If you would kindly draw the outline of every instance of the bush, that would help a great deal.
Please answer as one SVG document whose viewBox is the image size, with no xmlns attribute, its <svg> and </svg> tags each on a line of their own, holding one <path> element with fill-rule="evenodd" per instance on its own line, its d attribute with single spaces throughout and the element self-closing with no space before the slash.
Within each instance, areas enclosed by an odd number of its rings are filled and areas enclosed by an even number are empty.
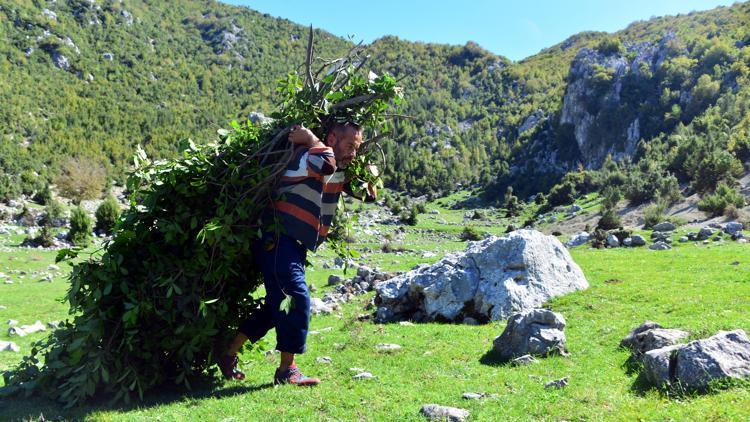
<svg viewBox="0 0 750 422">
<path fill-rule="evenodd" d="M 606 230 L 610 230 L 618 228 L 621 226 L 621 219 L 619 215 L 614 209 L 610 208 L 604 208 L 602 211 L 602 215 L 597 225 L 597 229 Z"/>
<path fill-rule="evenodd" d="M 91 218 L 86 213 L 82 207 L 78 206 L 72 210 L 70 222 L 70 230 L 68 234 L 68 240 L 72 242 L 75 246 L 82 247 L 88 246 L 91 242 L 92 222 Z"/>
<path fill-rule="evenodd" d="M 42 246 L 40 247 L 48 248 L 54 246 L 54 240 L 50 226 L 44 225 L 37 236 L 33 237 L 29 236 L 22 242 L 22 246 L 35 247 Z"/>
<path fill-rule="evenodd" d="M 483 234 L 473 226 L 465 226 L 459 238 L 463 241 L 475 241 L 483 239 Z"/>
<path fill-rule="evenodd" d="M 537 205 L 542 205 L 546 203 L 547 202 L 547 198 L 545 194 L 541 192 L 535 196 L 534 201 Z"/>
<path fill-rule="evenodd" d="M 418 223 L 418 213 L 416 207 L 412 207 L 408 210 L 410 211 L 406 211 L 400 216 L 401 221 L 408 225 L 413 226 L 417 225 Z"/>
<path fill-rule="evenodd" d="M 62 195 L 72 200 L 76 203 L 86 199 L 94 199 L 100 197 L 103 188 L 106 182 L 106 174 L 104 168 L 98 163 L 80 158 L 70 158 L 63 164 L 60 174 L 56 180 L 57 187 Z"/>
<path fill-rule="evenodd" d="M 723 214 L 728 206 L 733 205 L 738 208 L 744 207 L 746 201 L 745 197 L 734 188 L 723 182 L 719 184 L 714 193 L 703 197 L 698 203 L 698 209 L 707 213 L 713 216 L 719 216 Z"/>
<path fill-rule="evenodd" d="M 623 51 L 623 45 L 620 39 L 616 37 L 606 37 L 599 42 L 596 47 L 596 50 L 605 55 L 618 54 Z"/>
<path fill-rule="evenodd" d="M 415 204 L 414 207 L 417 211 L 417 213 L 424 214 L 422 213 L 426 213 L 426 207 L 424 203 L 423 202 L 419 202 Z"/>
<path fill-rule="evenodd" d="M 45 208 L 44 217 L 43 215 L 42 224 L 46 226 L 61 226 L 63 222 L 64 216 L 64 209 L 61 203 L 53 199 L 48 204 Z"/>
<path fill-rule="evenodd" d="M 34 201 L 41 205 L 47 205 L 51 202 L 53 197 L 51 188 L 49 184 L 45 184 L 43 188 L 38 191 L 34 197 Z"/>
<path fill-rule="evenodd" d="M 95 213 L 96 222 L 95 229 L 103 232 L 109 235 L 112 231 L 120 216 L 120 208 L 118 202 L 113 196 L 109 195 L 98 207 Z"/>
<path fill-rule="evenodd" d="M 472 220 L 482 220 L 486 218 L 486 217 L 485 213 L 480 210 L 475 210 L 472 216 L 471 217 Z"/>
<path fill-rule="evenodd" d="M 657 202 L 645 208 L 644 213 L 644 228 L 650 229 L 657 224 L 661 222 L 665 221 L 665 215 L 667 208 L 666 202 L 662 201 L 657 201 Z"/>
<path fill-rule="evenodd" d="M 575 186 L 572 182 L 568 181 L 563 183 L 555 185 L 551 189 L 549 193 L 548 200 L 549 205 L 553 207 L 556 206 L 569 204 L 573 202 L 577 193 L 576 192 Z"/>
</svg>

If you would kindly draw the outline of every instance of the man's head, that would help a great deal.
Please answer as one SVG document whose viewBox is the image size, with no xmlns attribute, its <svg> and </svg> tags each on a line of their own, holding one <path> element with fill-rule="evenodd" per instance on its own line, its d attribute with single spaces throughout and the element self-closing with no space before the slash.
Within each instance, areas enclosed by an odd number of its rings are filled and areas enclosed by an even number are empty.
<svg viewBox="0 0 750 422">
<path fill-rule="evenodd" d="M 324 143 L 333 149 L 338 167 L 343 168 L 349 165 L 356 156 L 356 154 L 362 142 L 362 136 L 361 129 L 358 125 L 351 123 L 334 123 L 327 135 Z"/>
</svg>

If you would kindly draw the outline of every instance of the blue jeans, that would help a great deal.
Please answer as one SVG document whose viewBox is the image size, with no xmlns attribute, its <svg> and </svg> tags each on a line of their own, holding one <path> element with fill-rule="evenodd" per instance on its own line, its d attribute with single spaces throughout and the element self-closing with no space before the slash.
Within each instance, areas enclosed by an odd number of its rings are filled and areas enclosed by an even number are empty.
<svg viewBox="0 0 750 422">
<path fill-rule="evenodd" d="M 265 301 L 259 310 L 253 312 L 249 318 L 239 326 L 239 331 L 248 337 L 251 342 L 259 341 L 271 328 L 275 328 L 277 341 L 276 350 L 297 354 L 304 353 L 310 318 L 310 299 L 305 277 L 306 248 L 294 239 L 283 234 L 268 233 L 254 243 L 253 250 L 256 264 L 263 274 L 266 293 Z M 292 298 L 292 306 L 288 313 L 280 309 L 280 305 L 286 294 Z"/>
</svg>

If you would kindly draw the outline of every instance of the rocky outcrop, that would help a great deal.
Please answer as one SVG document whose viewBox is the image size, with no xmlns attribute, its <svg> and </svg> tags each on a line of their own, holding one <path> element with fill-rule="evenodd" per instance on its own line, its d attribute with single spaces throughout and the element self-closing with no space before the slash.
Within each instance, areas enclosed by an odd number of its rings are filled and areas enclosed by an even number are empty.
<svg viewBox="0 0 750 422">
<path fill-rule="evenodd" d="M 377 312 L 376 318 L 383 322 L 410 319 L 421 321 L 450 321 L 461 322 L 468 317 L 481 322 L 504 319 L 515 313 L 537 308 L 551 298 L 589 287 L 585 277 L 564 246 L 553 236 L 548 236 L 533 230 L 517 230 L 503 237 L 492 237 L 470 244 L 464 252 L 448 255 L 433 265 L 424 265 L 407 273 L 375 285 Z"/>
</svg>

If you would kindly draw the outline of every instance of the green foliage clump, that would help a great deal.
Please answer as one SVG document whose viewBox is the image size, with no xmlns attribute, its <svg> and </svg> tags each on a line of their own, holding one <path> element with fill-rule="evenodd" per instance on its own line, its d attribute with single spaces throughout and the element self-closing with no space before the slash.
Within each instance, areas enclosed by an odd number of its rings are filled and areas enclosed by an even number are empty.
<svg viewBox="0 0 750 422">
<path fill-rule="evenodd" d="M 71 213 L 70 224 L 70 229 L 68 233 L 68 240 L 74 245 L 78 247 L 87 247 L 91 242 L 92 237 L 93 221 L 82 207 L 78 206 L 73 209 Z"/>
<path fill-rule="evenodd" d="M 198 146 L 191 141 L 184 142 L 178 159 L 152 161 L 142 149 L 135 155 L 135 170 L 129 177 L 130 206 L 123 214 L 112 239 L 106 243 L 102 252 L 74 265 L 70 278 L 70 289 L 66 297 L 72 318 L 35 347 L 16 369 L 5 374 L 6 390 L 13 392 L 39 392 L 72 406 L 95 396 L 108 396 L 116 401 L 143 398 L 145 393 L 162 384 L 178 384 L 189 388 L 194 377 L 213 373 L 214 349 L 225 347 L 238 326 L 258 304 L 251 295 L 263 282 L 253 263 L 252 246 L 261 230 L 283 231 L 277 223 L 263 218 L 263 212 L 293 152 L 287 138 L 291 125 L 302 124 L 323 136 L 329 124 L 339 119 L 361 124 L 366 129 L 381 134 L 385 126 L 385 111 L 402 97 L 394 79 L 387 75 L 363 78 L 351 63 L 363 61 L 356 50 L 335 64 L 342 65 L 318 80 L 311 70 L 313 51 L 309 50 L 306 76 L 291 75 L 277 86 L 282 100 L 272 123 L 261 125 L 232 123 L 232 131 L 221 130 L 218 142 Z M 367 140 L 354 162 L 345 169 L 354 194 L 379 183 L 379 176 L 368 170 L 377 144 Z M 79 207 L 71 217 L 71 236 L 77 244 L 91 232 L 91 223 Z M 66 250 L 58 258 L 76 257 L 76 251 Z M 341 254 L 342 245 L 332 240 L 329 245 Z"/>
<path fill-rule="evenodd" d="M 736 189 L 725 183 L 720 183 L 713 193 L 705 196 L 698 202 L 698 209 L 707 213 L 713 216 L 719 216 L 725 213 L 726 207 L 733 206 L 739 208 L 743 207 L 746 203 L 746 198 L 739 192 Z"/>
<path fill-rule="evenodd" d="M 657 224 L 661 222 L 666 221 L 665 214 L 667 209 L 667 205 L 665 201 L 656 201 L 654 204 L 650 205 L 644 209 L 644 228 L 650 229 Z"/>
<path fill-rule="evenodd" d="M 416 206 L 412 206 L 400 216 L 401 221 L 408 225 L 412 226 L 416 226 L 418 223 L 418 215 L 419 213 Z"/>
<path fill-rule="evenodd" d="M 463 229 L 459 238 L 463 241 L 476 241 L 480 240 L 484 238 L 484 234 L 475 227 L 466 225 Z"/>
<path fill-rule="evenodd" d="M 613 55 L 618 54 L 622 52 L 624 48 L 621 40 L 617 37 L 605 37 L 596 45 L 596 49 L 601 53 L 605 55 Z"/>
<path fill-rule="evenodd" d="M 95 212 L 95 220 L 96 218 L 95 230 L 101 231 L 107 234 L 111 234 L 119 218 L 121 210 L 117 200 L 110 194 L 98 207 Z"/>
<path fill-rule="evenodd" d="M 77 203 L 83 200 L 99 198 L 106 182 L 106 173 L 104 168 L 99 164 L 90 159 L 76 158 L 71 158 L 66 161 L 62 167 L 60 175 L 56 178 L 56 184 L 61 194 Z"/>
</svg>

